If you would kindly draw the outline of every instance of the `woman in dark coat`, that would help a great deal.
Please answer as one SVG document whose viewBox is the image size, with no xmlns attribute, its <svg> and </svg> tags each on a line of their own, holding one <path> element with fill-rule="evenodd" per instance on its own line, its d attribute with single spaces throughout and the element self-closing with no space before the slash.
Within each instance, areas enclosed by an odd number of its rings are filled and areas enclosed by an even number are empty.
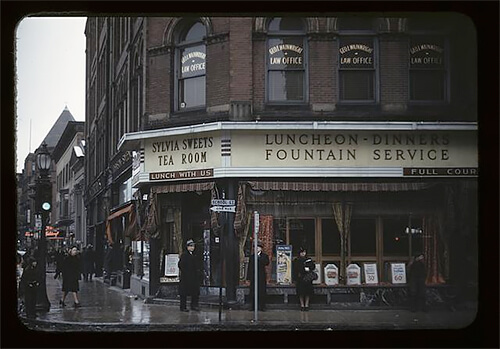
<svg viewBox="0 0 500 349">
<path fill-rule="evenodd" d="M 194 241 L 191 239 L 186 242 L 186 250 L 181 256 L 178 265 L 180 272 L 180 282 L 179 286 L 180 302 L 180 310 L 186 312 L 190 311 L 186 308 L 187 296 L 191 296 L 191 310 L 199 311 L 199 291 L 200 287 L 201 265 L 198 256 L 194 253 L 195 245 Z"/>
<path fill-rule="evenodd" d="M 426 300 L 425 296 L 426 290 L 425 291 L 426 268 L 424 262 L 424 255 L 420 254 L 410 263 L 409 268 L 408 274 L 409 284 L 410 306 L 410 310 L 414 312 L 419 310 L 426 311 Z"/>
<path fill-rule="evenodd" d="M 301 307 L 301 311 L 308 311 L 310 298 L 313 294 L 313 287 L 312 283 L 314 279 L 310 278 L 305 280 L 305 276 L 310 273 L 314 273 L 315 265 L 311 258 L 307 257 L 307 252 L 304 248 L 300 248 L 299 252 L 299 256 L 294 260 L 292 268 L 295 282 L 296 286 L 296 291 L 299 298 Z"/>
<path fill-rule="evenodd" d="M 37 291 L 41 282 L 41 277 L 40 272 L 38 268 L 36 259 L 30 257 L 27 261 L 26 265 L 23 271 L 20 282 L 19 289 L 20 297 L 24 299 L 26 317 L 30 318 L 36 318 L 36 299 Z"/>
<path fill-rule="evenodd" d="M 258 292 L 258 309 L 265 312 L 266 296 L 267 293 L 266 288 L 266 267 L 269 263 L 269 256 L 262 251 L 263 245 L 261 242 L 258 242 L 257 248 L 258 262 L 258 280 L 257 284 Z M 252 254 L 249 259 L 248 272 L 247 277 L 250 281 L 250 297 L 252 306 L 251 306 L 250 310 L 255 310 L 254 297 L 255 282 L 254 277 L 254 254 Z"/>
<path fill-rule="evenodd" d="M 79 283 L 81 272 L 81 262 L 78 250 L 76 246 L 74 246 L 69 250 L 69 254 L 65 258 L 63 262 L 62 271 L 63 282 L 62 285 L 63 297 L 59 304 L 63 307 L 65 306 L 65 300 L 69 292 L 73 293 L 74 300 L 74 304 L 75 308 L 79 307 L 80 303 L 78 299 Z"/>
</svg>

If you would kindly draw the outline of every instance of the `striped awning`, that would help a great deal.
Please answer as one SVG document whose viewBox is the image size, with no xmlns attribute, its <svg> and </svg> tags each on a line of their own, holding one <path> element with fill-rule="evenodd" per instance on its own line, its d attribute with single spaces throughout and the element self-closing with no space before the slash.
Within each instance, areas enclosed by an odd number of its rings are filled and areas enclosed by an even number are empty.
<svg viewBox="0 0 500 349">
<path fill-rule="evenodd" d="M 265 191 L 269 190 L 284 191 L 365 191 L 369 192 L 388 191 L 412 191 L 426 189 L 433 185 L 433 183 L 420 183 L 410 182 L 406 183 L 402 182 L 396 183 L 379 182 L 365 183 L 348 183 L 318 182 L 301 182 L 279 181 L 274 182 L 268 181 L 250 181 L 248 183 L 253 190 L 261 190 Z"/>
</svg>

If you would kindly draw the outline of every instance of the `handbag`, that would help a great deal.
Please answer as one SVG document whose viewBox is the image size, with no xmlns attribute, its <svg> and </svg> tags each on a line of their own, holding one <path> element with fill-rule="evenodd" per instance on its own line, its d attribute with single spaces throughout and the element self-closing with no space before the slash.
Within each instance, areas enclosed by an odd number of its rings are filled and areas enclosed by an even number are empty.
<svg viewBox="0 0 500 349">
<path fill-rule="evenodd" d="M 318 279 L 318 275 L 314 272 L 312 271 L 308 271 L 310 272 L 305 273 L 302 278 L 302 281 L 308 283 Z"/>
</svg>

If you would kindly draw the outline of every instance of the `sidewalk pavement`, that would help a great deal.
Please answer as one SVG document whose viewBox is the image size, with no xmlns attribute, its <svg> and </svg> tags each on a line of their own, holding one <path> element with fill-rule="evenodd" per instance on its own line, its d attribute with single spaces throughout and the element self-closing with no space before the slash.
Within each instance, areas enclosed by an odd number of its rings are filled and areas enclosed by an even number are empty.
<svg viewBox="0 0 500 349">
<path fill-rule="evenodd" d="M 57 332 L 104 331 L 116 332 L 127 331 L 137 332 L 148 331 L 278 331 L 309 330 L 335 331 L 340 330 L 366 330 L 461 329 L 466 327 L 474 321 L 476 313 L 475 309 L 463 309 L 454 311 L 431 309 L 427 313 L 421 312 L 413 313 L 405 309 L 388 309 L 346 310 L 312 309 L 308 312 L 302 312 L 298 309 L 270 309 L 264 312 L 259 312 L 257 321 L 255 321 L 253 311 L 223 309 L 219 320 L 219 306 L 208 305 L 202 306 L 200 311 L 180 312 L 178 304 L 150 304 L 132 294 L 127 290 L 105 284 L 99 278 L 89 282 L 80 281 L 79 299 L 82 307 L 75 309 L 72 293 L 68 294 L 65 308 L 58 304 L 62 294 L 61 287 L 61 280 L 53 278 L 54 273 L 47 273 L 47 292 L 51 305 L 49 312 L 39 314 L 35 320 L 21 319 L 28 328 L 43 331 Z"/>
</svg>

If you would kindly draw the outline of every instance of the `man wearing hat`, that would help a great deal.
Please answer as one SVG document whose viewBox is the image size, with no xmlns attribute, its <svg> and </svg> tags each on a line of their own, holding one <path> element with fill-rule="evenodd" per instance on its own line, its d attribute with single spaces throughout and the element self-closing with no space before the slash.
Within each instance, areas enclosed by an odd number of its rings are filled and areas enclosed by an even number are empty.
<svg viewBox="0 0 500 349">
<path fill-rule="evenodd" d="M 180 282 L 179 286 L 180 302 L 180 311 L 187 312 L 189 311 L 186 306 L 187 300 L 187 296 L 191 296 L 191 309 L 197 311 L 199 310 L 199 294 L 200 282 L 201 268 L 199 260 L 197 256 L 194 252 L 195 248 L 195 242 L 190 238 L 186 243 L 186 249 L 181 256 L 178 265 L 180 272 Z"/>
<path fill-rule="evenodd" d="M 267 254 L 262 251 L 263 245 L 260 239 L 257 244 L 258 272 L 258 278 L 257 282 L 258 292 L 258 309 L 265 312 L 266 294 L 266 267 L 269 263 L 269 258 Z M 251 306 L 250 310 L 255 310 L 254 297 L 255 282 L 254 277 L 254 263 L 255 253 L 250 256 L 249 261 L 249 265 L 247 277 L 251 282 L 250 285 L 250 297 L 252 306 Z"/>
</svg>

